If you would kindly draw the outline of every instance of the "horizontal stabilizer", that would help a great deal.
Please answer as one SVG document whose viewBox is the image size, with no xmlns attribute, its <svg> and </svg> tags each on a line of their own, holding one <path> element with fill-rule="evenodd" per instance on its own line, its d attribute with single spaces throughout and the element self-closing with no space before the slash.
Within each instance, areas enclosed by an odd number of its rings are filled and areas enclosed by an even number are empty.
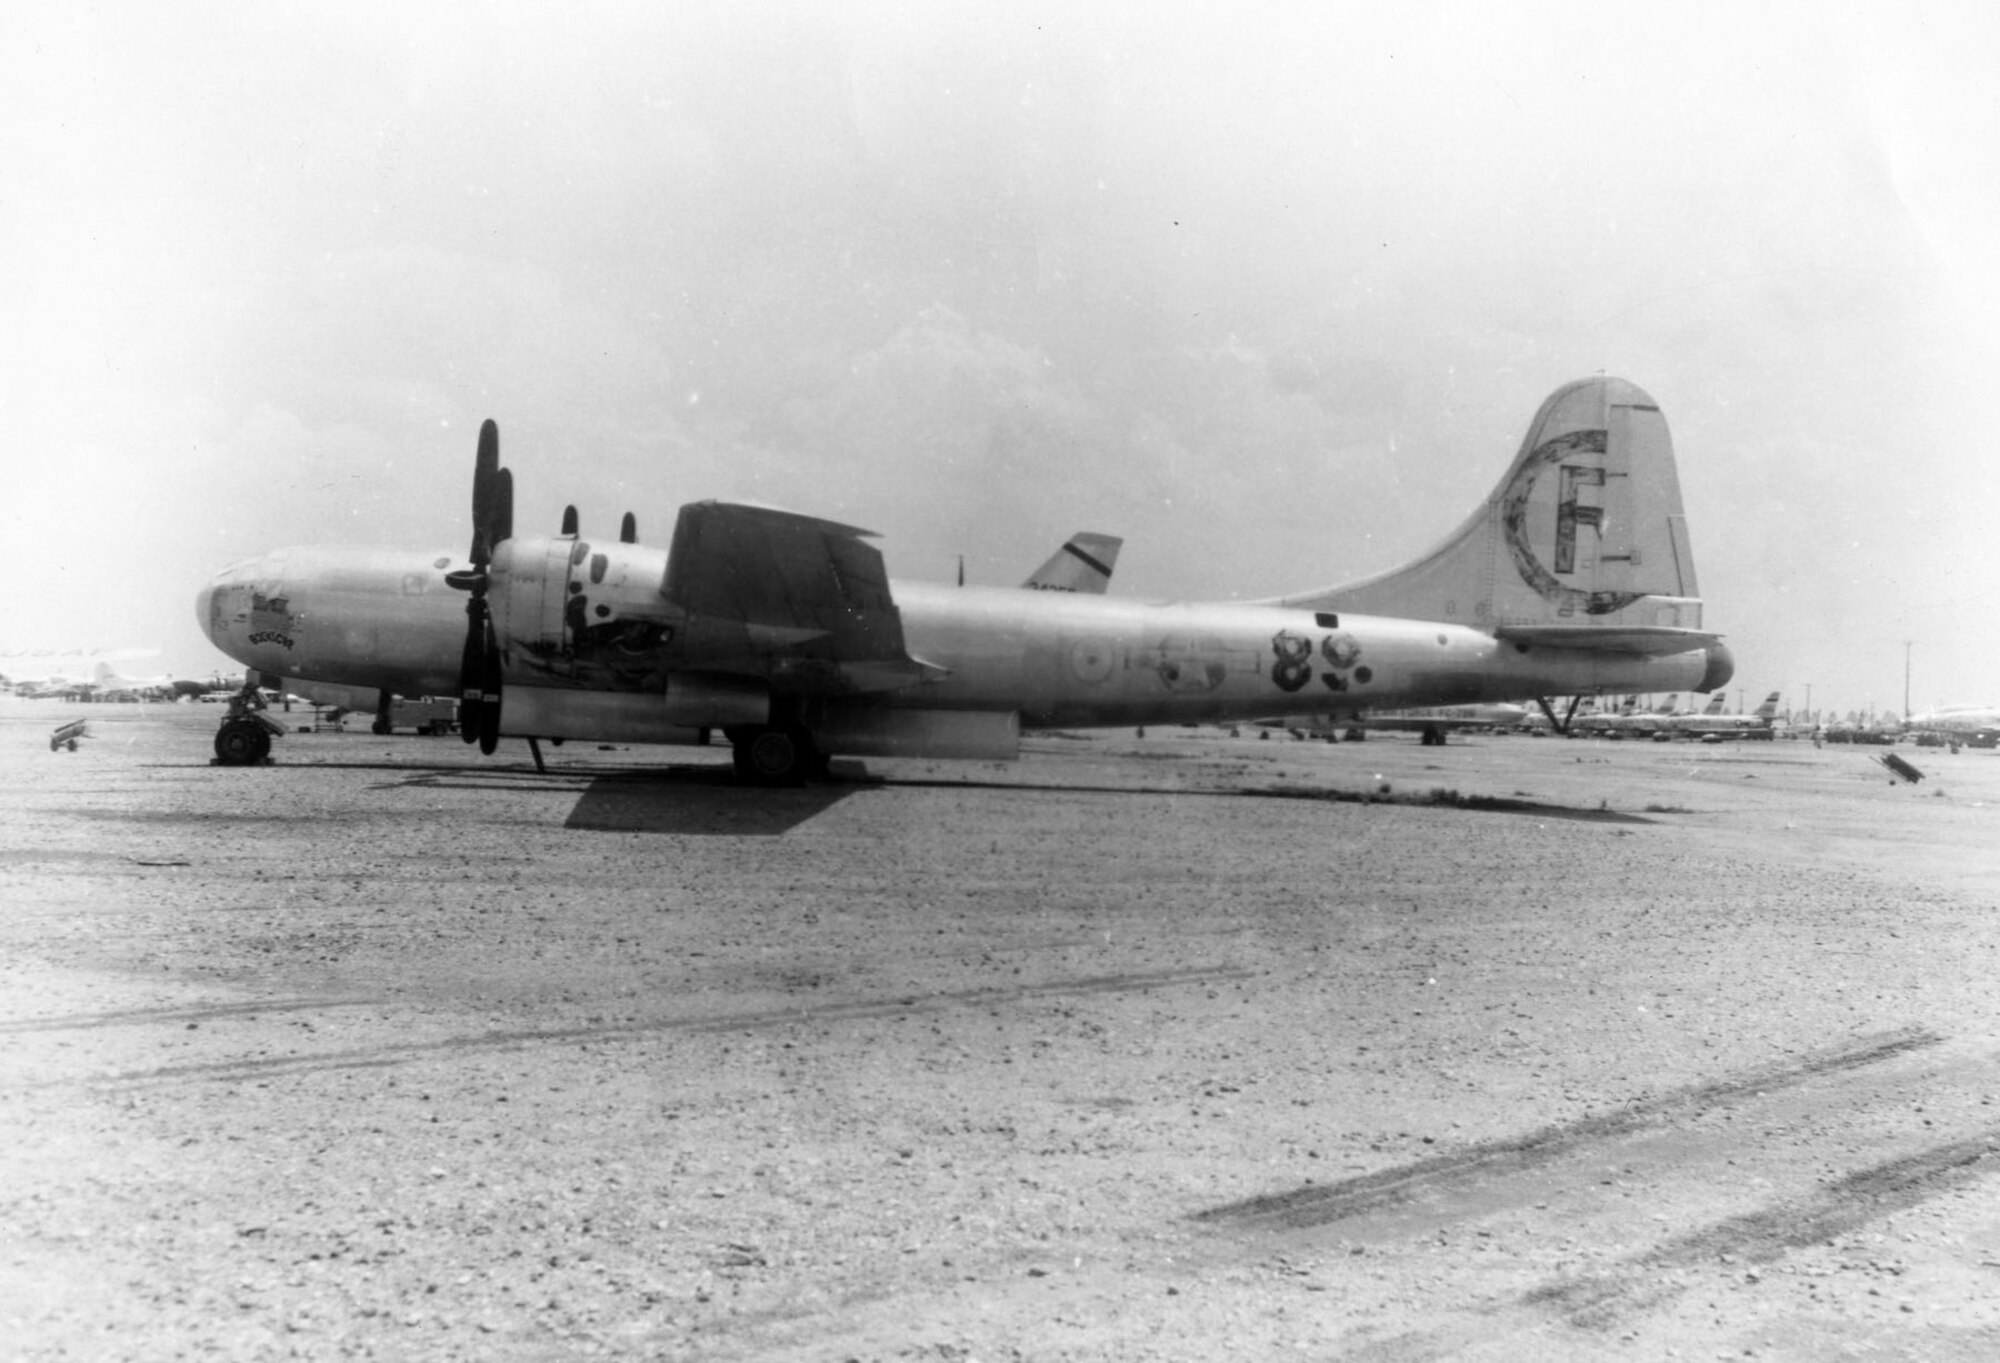
<svg viewBox="0 0 2000 1363">
<path fill-rule="evenodd" d="M 1667 627 L 1603 627 L 1560 625 L 1499 626 L 1494 634 L 1504 642 L 1534 646 L 1646 656 L 1665 656 L 1714 646 L 1721 642 L 1721 636 L 1698 630 Z"/>
</svg>

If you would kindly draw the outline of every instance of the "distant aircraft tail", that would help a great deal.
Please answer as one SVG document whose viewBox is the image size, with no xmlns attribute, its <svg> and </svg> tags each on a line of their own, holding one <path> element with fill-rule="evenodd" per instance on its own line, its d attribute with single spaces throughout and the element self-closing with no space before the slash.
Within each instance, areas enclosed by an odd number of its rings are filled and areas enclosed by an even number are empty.
<svg viewBox="0 0 2000 1363">
<path fill-rule="evenodd" d="M 1706 708 L 1701 712 L 1703 716 L 1713 716 L 1723 714 L 1723 707 L 1726 701 L 1726 693 L 1717 691 L 1711 698 Z"/>
<path fill-rule="evenodd" d="M 1754 716 L 1760 720 L 1768 722 L 1776 716 L 1779 707 L 1780 697 L 1780 691 L 1772 691 L 1754 712 Z"/>
<path fill-rule="evenodd" d="M 1642 390 L 1621 378 L 1593 377 L 1566 384 L 1542 403 L 1510 468 L 1485 500 L 1451 535 L 1413 563 L 1369 579 L 1281 598 L 1283 606 L 1464 623 L 1521 643 L 1658 655 L 1709 647 L 1712 679 L 1696 689 L 1711 690 L 1728 676 L 1726 648 L 1701 629 L 1701 606 L 1670 434 L 1657 404 Z"/>
<path fill-rule="evenodd" d="M 1104 594 L 1110 580 L 1123 540 L 1118 537 L 1091 532 L 1077 532 L 1022 584 L 1024 588 L 1092 594 Z"/>
</svg>

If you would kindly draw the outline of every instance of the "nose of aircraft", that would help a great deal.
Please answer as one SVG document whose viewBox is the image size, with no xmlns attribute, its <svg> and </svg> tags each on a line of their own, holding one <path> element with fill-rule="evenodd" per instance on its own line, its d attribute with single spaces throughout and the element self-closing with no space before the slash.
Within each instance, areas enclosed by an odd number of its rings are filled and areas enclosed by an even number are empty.
<svg viewBox="0 0 2000 1363">
<path fill-rule="evenodd" d="M 1724 644 L 1716 643 L 1707 648 L 1707 666 L 1702 679 L 1696 689 L 1704 693 L 1712 692 L 1726 685 L 1734 675 L 1734 660 L 1730 651 Z"/>
<path fill-rule="evenodd" d="M 227 595 L 231 587 L 251 580 L 256 574 L 258 566 L 262 561 L 253 559 L 232 564 L 207 581 L 197 592 L 195 603 L 198 622 L 204 633 L 217 648 L 233 657 L 237 655 L 230 645 Z"/>
<path fill-rule="evenodd" d="M 195 604 L 197 619 L 205 635 L 219 648 L 223 646 L 222 629 L 222 617 L 219 598 L 224 586 L 224 578 L 220 574 L 203 585 L 196 595 Z"/>
</svg>

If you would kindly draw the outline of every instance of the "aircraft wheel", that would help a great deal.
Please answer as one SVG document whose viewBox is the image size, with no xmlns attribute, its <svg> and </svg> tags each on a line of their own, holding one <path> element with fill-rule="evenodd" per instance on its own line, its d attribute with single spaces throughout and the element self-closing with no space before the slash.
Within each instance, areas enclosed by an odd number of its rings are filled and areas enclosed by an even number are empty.
<svg viewBox="0 0 2000 1363">
<path fill-rule="evenodd" d="M 216 734 L 214 746 L 217 757 L 222 765 L 255 765 L 268 756 L 270 749 L 270 735 L 261 725 L 252 720 L 231 720 L 223 724 Z"/>
<path fill-rule="evenodd" d="M 805 730 L 786 727 L 763 727 L 742 736 L 733 744 L 732 755 L 738 779 L 757 785 L 784 785 L 801 783 L 821 765 L 814 746 Z"/>
</svg>

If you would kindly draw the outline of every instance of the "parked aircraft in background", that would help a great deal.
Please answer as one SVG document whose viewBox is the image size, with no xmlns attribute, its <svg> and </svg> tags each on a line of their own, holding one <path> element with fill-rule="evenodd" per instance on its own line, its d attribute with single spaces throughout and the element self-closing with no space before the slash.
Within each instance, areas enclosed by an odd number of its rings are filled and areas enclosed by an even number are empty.
<svg viewBox="0 0 2000 1363">
<path fill-rule="evenodd" d="M 1516 703 L 1498 702 L 1482 704 L 1360 712 L 1349 717 L 1329 716 L 1329 727 L 1345 730 L 1418 732 L 1424 746 L 1443 745 L 1449 733 L 1466 730 L 1509 730 L 1523 723 L 1529 714 L 1527 707 Z"/>
<path fill-rule="evenodd" d="M 1921 735 L 1934 735 L 1948 742 L 1956 742 L 1977 747 L 2000 746 L 2000 708 L 1980 706 L 1951 706 L 1913 715 L 1906 722 L 1906 730 Z"/>
<path fill-rule="evenodd" d="M 1694 718 L 1707 718 L 1721 716 L 1724 712 L 1723 708 L 1726 703 L 1726 695 L 1719 691 L 1710 697 L 1710 701 L 1702 711 L 1681 717 L 1685 719 Z"/>
<path fill-rule="evenodd" d="M 95 686 L 94 674 L 111 663 L 155 656 L 160 650 L 148 648 L 47 651 L 11 650 L 0 654 L 0 689 L 8 689 L 25 698 L 83 698 L 92 694 Z"/>
<path fill-rule="evenodd" d="M 78 700 L 86 698 L 91 692 L 91 683 L 85 679 L 73 679 L 59 673 L 36 679 L 7 679 L 7 684 L 16 696 L 33 700 L 54 699 Z"/>
<path fill-rule="evenodd" d="M 1628 698 L 1627 706 L 1616 715 L 1605 717 L 1605 732 L 1608 737 L 1658 740 L 1670 735 L 1679 696 L 1671 695 L 1664 704 L 1650 709 L 1639 708 L 1636 697 Z"/>
<path fill-rule="evenodd" d="M 1821 727 L 1819 733 L 1825 742 L 1885 745 L 1894 745 L 1904 734 L 1904 722 L 1892 713 L 1877 715 L 1854 712 L 1844 719 L 1838 719 Z"/>
<path fill-rule="evenodd" d="M 1701 714 L 1681 716 L 1673 724 L 1671 730 L 1674 736 L 1692 738 L 1710 742 L 1734 738 L 1769 739 L 1775 736 L 1774 722 L 1779 708 L 1780 692 L 1772 691 L 1754 711 L 1747 713 L 1720 713 L 1713 704 Z"/>
<path fill-rule="evenodd" d="M 1580 735 L 1620 739 L 1629 738 L 1662 741 L 1672 736 L 1674 724 L 1688 717 L 1677 714 L 1678 695 L 1673 695 L 1663 704 L 1651 709 L 1640 708 L 1638 696 L 1629 696 L 1619 710 L 1613 713 L 1579 714 L 1571 730 Z M 1723 700 L 1718 694 L 1708 706 L 1709 713 L 1719 713 Z"/>
<path fill-rule="evenodd" d="M 175 679 L 169 674 L 160 674 L 144 677 L 132 677 L 118 673 L 108 663 L 100 662 L 93 669 L 91 680 L 94 697 L 98 699 L 117 699 L 174 700 L 182 692 L 177 691 Z"/>
<path fill-rule="evenodd" d="M 1028 589 L 1103 595 L 1108 587 L 1123 540 L 1118 537 L 1091 532 L 1080 532 L 1073 536 L 1022 584 Z"/>
<path fill-rule="evenodd" d="M 832 754 L 1011 759 L 1023 729 L 1236 720 L 1327 711 L 1466 704 L 1588 692 L 1713 690 L 1729 681 L 1734 663 L 1719 637 L 1704 630 L 1670 437 L 1657 404 L 1625 380 L 1597 377 L 1566 384 L 1542 404 L 1513 463 L 1485 501 L 1446 539 L 1404 569 L 1260 602 L 1142 603 L 1092 594 L 891 582 L 865 530 L 806 515 L 713 500 L 682 506 L 670 547 L 514 534 L 511 473 L 499 465 L 497 426 L 482 427 L 473 483 L 473 539 L 467 556 L 334 546 L 285 549 L 228 567 L 200 590 L 197 615 L 214 644 L 253 671 L 403 695 L 459 694 L 465 735 L 490 753 L 502 736 L 697 743 L 720 731 L 746 781 L 788 781 L 813 772 Z M 269 746 L 233 715 L 215 743 L 224 762 L 258 761 Z"/>
<path fill-rule="evenodd" d="M 1616 708 L 1607 709 L 1595 702 L 1595 698 L 1586 698 L 1584 704 L 1570 720 L 1566 730 L 1570 736 L 1587 737 L 1623 737 L 1621 723 L 1636 712 L 1639 697 L 1635 694 L 1626 696 Z"/>
</svg>

